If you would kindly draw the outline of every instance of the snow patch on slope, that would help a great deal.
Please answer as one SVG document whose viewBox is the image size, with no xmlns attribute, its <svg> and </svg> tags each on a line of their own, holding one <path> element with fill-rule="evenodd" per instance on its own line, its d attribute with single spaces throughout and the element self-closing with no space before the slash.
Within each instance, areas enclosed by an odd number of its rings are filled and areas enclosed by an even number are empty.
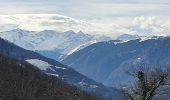
<svg viewBox="0 0 170 100">
<path fill-rule="evenodd" d="M 49 75 L 55 76 L 58 77 L 60 76 L 57 74 L 46 73 Z"/>
<path fill-rule="evenodd" d="M 39 68 L 40 69 L 46 71 L 44 70 L 50 69 L 54 71 L 56 71 L 50 67 L 54 66 L 52 65 L 47 62 L 37 59 L 27 59 L 26 61 L 31 64 Z M 55 68 L 61 69 L 65 70 L 67 68 L 63 68 L 55 66 Z"/>
<path fill-rule="evenodd" d="M 27 62 L 37 67 L 42 70 L 52 69 L 51 68 L 50 66 L 52 65 L 48 64 L 49 63 L 38 59 L 29 59 L 25 61 L 27 61 Z"/>
</svg>

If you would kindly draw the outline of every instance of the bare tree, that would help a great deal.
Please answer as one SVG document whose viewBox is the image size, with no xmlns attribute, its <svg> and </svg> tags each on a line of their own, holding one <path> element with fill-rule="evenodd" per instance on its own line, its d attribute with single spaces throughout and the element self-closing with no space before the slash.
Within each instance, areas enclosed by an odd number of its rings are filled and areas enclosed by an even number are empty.
<svg viewBox="0 0 170 100">
<path fill-rule="evenodd" d="M 143 69 L 139 68 L 141 69 L 136 70 L 131 73 L 130 73 L 135 79 L 135 83 L 130 87 L 125 87 L 121 89 L 121 92 L 124 94 L 125 100 L 152 100 L 153 98 L 160 97 L 160 95 L 162 95 L 166 93 L 168 93 L 168 91 L 165 91 L 164 87 L 169 87 L 169 84 L 168 82 L 170 81 L 169 79 L 170 75 L 170 71 L 167 69 L 156 68 L 152 69 L 146 68 L 148 69 L 144 68 Z M 170 89 L 170 88 L 167 88 L 169 89 Z M 170 93 L 170 90 L 169 91 Z"/>
</svg>

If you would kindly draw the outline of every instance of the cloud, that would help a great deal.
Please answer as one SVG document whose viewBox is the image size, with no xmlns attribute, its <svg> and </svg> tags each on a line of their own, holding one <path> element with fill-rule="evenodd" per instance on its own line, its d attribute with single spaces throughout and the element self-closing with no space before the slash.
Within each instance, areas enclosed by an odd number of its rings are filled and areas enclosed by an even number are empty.
<svg viewBox="0 0 170 100">
<path fill-rule="evenodd" d="M 0 17 L 0 30 L 2 31 L 12 29 L 17 27 L 23 29 L 36 31 L 47 30 L 65 31 L 70 30 L 79 31 L 81 30 L 87 33 L 92 34 L 97 34 L 106 35 L 114 38 L 115 37 L 121 34 L 132 34 L 145 35 L 149 35 L 170 34 L 170 17 L 169 19 L 170 14 L 169 10 L 170 8 L 169 4 L 169 0 L 4 0 L 0 0 L 0 14 L 8 14 Z M 58 14 L 67 15 L 63 16 L 56 15 Z M 137 17 L 141 15 L 143 17 Z M 149 17 L 153 15 L 155 17 Z M 72 18 L 66 16 L 71 16 Z"/>
<path fill-rule="evenodd" d="M 168 5 L 168 0 L 4 0 L 0 0 L 0 7 L 1 5 L 0 12 L 2 14 L 26 14 L 31 13 L 38 14 L 42 13 L 51 14 L 60 14 L 69 16 L 80 19 L 107 19 L 112 19 L 120 17 L 128 18 L 126 17 L 146 16 L 169 16 L 170 14 L 169 10 L 170 8 L 169 3 Z"/>
<path fill-rule="evenodd" d="M 130 31 L 131 34 L 146 35 L 165 35 L 170 34 L 169 32 L 170 28 L 169 25 L 165 24 L 164 25 L 162 21 L 158 21 L 155 17 L 146 17 L 140 16 L 142 17 L 136 17 L 133 22 L 133 25 Z"/>
<path fill-rule="evenodd" d="M 62 32 L 70 30 L 72 30 L 76 32 L 81 31 L 91 34 L 109 34 L 111 30 L 112 30 L 110 26 L 108 28 L 108 25 L 97 23 L 93 23 L 80 20 L 79 20 L 69 17 L 56 14 L 17 14 L 13 15 L 0 15 L 0 18 L 1 26 L 6 27 L 8 27 L 10 25 L 14 25 L 17 27 L 9 27 L 8 30 L 18 27 L 19 28 L 32 31 L 38 31 L 49 30 L 53 30 L 57 31 Z M 7 28 L 3 29 L 4 30 Z"/>
<path fill-rule="evenodd" d="M 26 30 L 34 31 L 53 30 L 61 32 L 72 30 L 76 32 L 81 31 L 82 31 L 86 33 L 94 35 L 97 34 L 109 36 L 113 38 L 115 38 L 120 35 L 123 34 L 152 35 L 165 35 L 170 34 L 170 26 L 168 21 L 163 21 L 162 18 L 157 19 L 156 17 L 150 17 L 144 16 L 132 18 L 116 18 L 113 20 L 104 20 L 106 21 L 100 20 L 93 20 L 87 21 L 79 20 L 69 17 L 56 14 L 17 14 L 13 15 L 0 15 L 0 30 L 2 31 L 6 31 L 11 30 L 16 28 L 20 28 Z"/>
</svg>

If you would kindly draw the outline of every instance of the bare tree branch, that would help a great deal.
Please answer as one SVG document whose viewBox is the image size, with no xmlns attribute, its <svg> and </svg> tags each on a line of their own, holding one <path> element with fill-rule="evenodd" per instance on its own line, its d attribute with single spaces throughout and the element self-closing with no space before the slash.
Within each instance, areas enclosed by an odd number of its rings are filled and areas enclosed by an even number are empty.
<svg viewBox="0 0 170 100">
<path fill-rule="evenodd" d="M 162 93 L 166 92 L 167 91 L 161 92 L 159 89 L 160 88 L 163 86 L 169 85 L 168 81 L 169 83 L 170 71 L 168 69 L 156 68 L 152 69 L 141 67 L 139 67 L 139 69 L 135 71 L 133 70 L 132 72 L 128 72 L 128 74 L 132 75 L 132 77 L 133 75 L 136 81 L 132 87 L 128 89 L 123 89 L 123 92 L 121 93 L 125 93 L 124 94 L 127 99 L 128 100 L 152 100 L 152 99 L 158 92 L 160 96 L 161 94 Z M 159 93 L 160 91 L 161 93 Z"/>
</svg>

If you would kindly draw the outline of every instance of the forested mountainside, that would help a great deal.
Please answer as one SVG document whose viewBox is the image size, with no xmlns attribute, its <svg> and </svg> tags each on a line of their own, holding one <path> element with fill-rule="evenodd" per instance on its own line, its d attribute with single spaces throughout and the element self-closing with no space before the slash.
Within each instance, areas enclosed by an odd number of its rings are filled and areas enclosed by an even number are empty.
<svg viewBox="0 0 170 100">
<path fill-rule="evenodd" d="M 95 80 L 95 81 L 104 83 L 105 85 L 112 86 L 117 86 L 121 84 L 126 84 L 131 82 L 131 81 L 130 77 L 128 77 L 126 72 L 132 70 L 137 67 L 141 65 L 147 65 L 151 67 L 158 66 L 163 66 L 167 68 L 169 68 L 168 66 L 170 65 L 169 61 L 170 57 L 170 37 L 162 37 L 156 36 L 143 40 L 145 39 L 138 39 L 124 42 L 117 40 L 115 40 L 107 42 L 101 42 L 93 44 L 81 50 L 74 53 L 63 60 L 63 63 L 73 67 L 74 69 L 83 74 Z"/>
<path fill-rule="evenodd" d="M 81 91 L 75 87 L 67 85 L 57 78 L 53 76 L 42 73 L 40 70 L 28 63 L 16 60 L 0 55 L 0 100 L 99 100 L 99 99 L 86 93 Z"/>
</svg>

